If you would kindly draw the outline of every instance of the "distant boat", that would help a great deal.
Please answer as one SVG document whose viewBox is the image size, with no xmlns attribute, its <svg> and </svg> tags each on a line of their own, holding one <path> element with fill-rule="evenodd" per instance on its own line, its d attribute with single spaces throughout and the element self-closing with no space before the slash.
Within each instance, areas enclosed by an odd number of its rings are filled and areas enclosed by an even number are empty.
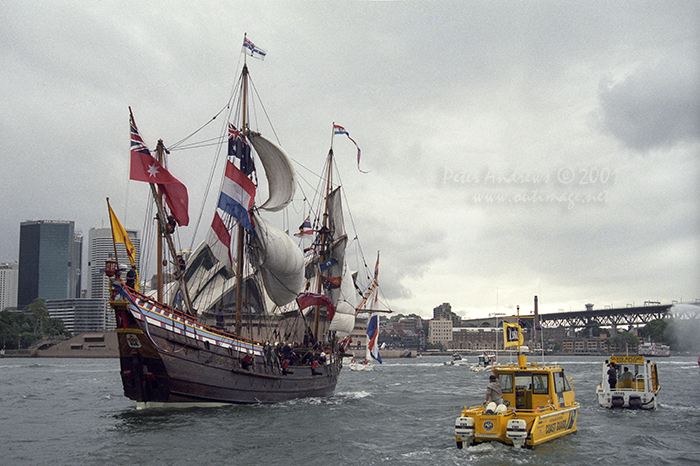
<svg viewBox="0 0 700 466">
<path fill-rule="evenodd" d="M 638 346 L 638 354 L 641 356 L 668 357 L 670 356 L 671 352 L 670 347 L 666 345 L 654 343 L 643 343 Z"/>
<path fill-rule="evenodd" d="M 350 363 L 349 367 L 351 371 L 372 371 L 374 368 L 374 364 L 367 358 L 359 360 L 353 358 Z"/>
<path fill-rule="evenodd" d="M 470 366 L 470 370 L 476 372 L 481 372 L 491 370 L 494 366 L 498 364 L 496 354 L 490 353 L 484 353 L 478 357 L 478 362 Z"/>
<path fill-rule="evenodd" d="M 453 353 L 451 361 L 446 361 L 445 360 L 444 365 L 453 365 L 458 366 L 467 365 L 468 361 L 459 354 L 457 353 Z"/>
<path fill-rule="evenodd" d="M 608 362 L 604 363 L 602 369 L 602 379 L 596 390 L 599 406 L 606 408 L 621 408 L 653 410 L 657 408 L 658 402 L 658 393 L 660 388 L 656 365 L 650 361 L 645 362 L 644 356 L 611 356 Z M 615 376 L 615 385 L 611 388 L 609 372 L 611 368 L 610 364 L 614 364 Z"/>
</svg>

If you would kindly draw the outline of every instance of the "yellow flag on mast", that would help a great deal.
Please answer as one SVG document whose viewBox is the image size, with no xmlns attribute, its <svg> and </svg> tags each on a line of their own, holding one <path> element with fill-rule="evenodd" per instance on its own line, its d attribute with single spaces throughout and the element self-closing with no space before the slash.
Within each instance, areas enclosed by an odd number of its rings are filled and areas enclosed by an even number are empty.
<svg viewBox="0 0 700 466">
<path fill-rule="evenodd" d="M 110 213 L 110 217 L 114 241 L 117 243 L 121 243 L 125 245 L 126 249 L 131 265 L 135 265 L 135 249 L 132 243 L 125 230 L 119 221 L 112 209 L 110 205 L 108 205 Z"/>
<path fill-rule="evenodd" d="M 110 214 L 110 222 L 112 229 L 113 239 L 115 243 L 124 243 L 130 263 L 133 267 L 135 264 L 135 249 L 126 231 L 116 216 L 108 201 L 108 206 Z M 135 291 L 139 291 L 140 286 L 137 270 L 134 286 Z M 115 254 L 116 252 L 116 246 L 115 248 Z"/>
<path fill-rule="evenodd" d="M 522 346 L 524 342 L 520 325 L 516 323 L 512 324 L 504 322 L 504 347 L 507 348 L 515 346 L 516 347 Z"/>
</svg>

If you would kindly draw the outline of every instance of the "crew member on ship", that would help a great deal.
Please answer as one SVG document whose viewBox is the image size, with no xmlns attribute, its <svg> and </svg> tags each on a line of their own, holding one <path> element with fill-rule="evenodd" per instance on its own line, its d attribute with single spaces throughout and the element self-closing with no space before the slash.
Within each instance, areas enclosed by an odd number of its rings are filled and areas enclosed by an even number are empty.
<svg viewBox="0 0 700 466">
<path fill-rule="evenodd" d="M 129 289 L 134 290 L 135 282 L 137 274 L 136 271 L 136 266 L 132 265 L 129 271 L 127 272 L 126 277 L 126 285 Z"/>
</svg>

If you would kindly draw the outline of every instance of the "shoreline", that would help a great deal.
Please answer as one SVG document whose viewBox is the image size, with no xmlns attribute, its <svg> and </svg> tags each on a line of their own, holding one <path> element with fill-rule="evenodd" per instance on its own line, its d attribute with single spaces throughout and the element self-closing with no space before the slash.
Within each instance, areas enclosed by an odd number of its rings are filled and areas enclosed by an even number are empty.
<svg viewBox="0 0 700 466">
<path fill-rule="evenodd" d="M 91 333 L 84 333 L 63 341 L 44 349 L 39 348 L 14 350 L 4 350 L 4 354 L 0 354 L 0 358 L 118 358 L 119 356 L 116 332 L 93 332 Z M 417 358 L 417 351 L 413 349 L 385 349 L 379 351 L 382 358 L 392 359 L 397 358 Z M 444 352 L 423 352 L 421 357 L 450 357 L 456 353 L 469 357 L 476 357 L 482 355 L 485 351 L 446 351 Z M 599 353 L 572 353 L 559 352 L 545 354 L 549 357 L 572 356 L 587 356 L 608 357 L 613 354 Z M 364 359 L 366 350 L 362 348 L 352 349 L 348 348 L 345 354 L 360 359 Z M 686 353 L 672 352 L 671 356 L 681 356 L 694 355 L 690 352 Z M 539 357 L 542 353 L 530 352 L 529 357 Z M 644 356 L 651 358 L 666 358 L 670 356 Z M 503 351 L 498 353 L 506 355 L 511 353 Z"/>
</svg>

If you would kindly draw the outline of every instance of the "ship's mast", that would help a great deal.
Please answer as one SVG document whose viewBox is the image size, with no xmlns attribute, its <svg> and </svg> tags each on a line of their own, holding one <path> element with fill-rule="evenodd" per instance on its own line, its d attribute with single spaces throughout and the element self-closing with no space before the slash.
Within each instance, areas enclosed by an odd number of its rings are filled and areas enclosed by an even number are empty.
<svg viewBox="0 0 700 466">
<path fill-rule="evenodd" d="M 164 255 L 163 240 L 167 241 L 168 246 L 174 261 L 177 262 L 176 258 L 177 256 L 174 244 L 171 235 L 167 232 L 165 211 L 163 205 L 163 195 L 162 191 L 158 185 L 154 183 L 149 183 L 151 191 L 157 210 L 157 262 L 156 266 L 157 294 L 157 300 L 163 303 L 163 268 L 167 263 L 164 259 Z M 170 153 L 165 147 L 162 139 L 159 138 L 156 149 L 156 160 L 164 167 L 164 155 Z M 191 315 L 195 315 L 183 275 L 180 278 L 185 297 L 187 310 Z M 130 118 L 131 123 L 136 126 L 131 109 L 129 106 Z M 175 267 L 179 267 L 178 263 Z"/>
<path fill-rule="evenodd" d="M 326 247 L 326 241 L 329 233 L 328 226 L 328 199 L 331 194 L 331 178 L 333 175 L 333 137 L 335 133 L 335 122 L 333 122 L 333 131 L 331 131 L 331 147 L 328 151 L 328 171 L 326 175 L 326 191 L 325 204 L 323 210 L 323 224 L 321 228 L 321 251 L 319 259 L 319 264 L 325 262 L 331 252 Z M 321 306 L 316 306 L 316 312 L 314 316 L 314 339 L 319 340 L 318 330 L 321 313 Z M 323 287 L 323 281 L 319 267 L 318 278 L 316 285 L 316 293 L 320 294 Z"/>
<path fill-rule="evenodd" d="M 153 183 L 149 183 L 158 209 L 157 256 L 157 298 L 158 302 L 163 302 L 163 230 L 165 222 L 164 210 L 162 203 L 162 193 L 160 187 L 159 187 Z M 157 144 L 156 151 L 157 161 L 163 166 L 165 149 L 162 139 L 159 139 Z"/>
<path fill-rule="evenodd" d="M 243 258 L 244 243 L 244 229 L 241 223 L 238 224 L 238 231 L 236 269 L 236 312 L 235 331 L 236 335 L 240 335 L 242 323 L 241 322 L 243 300 L 242 291 L 243 268 L 244 256 Z M 241 131 L 247 138 L 246 130 L 247 120 L 246 122 L 248 75 L 247 63 L 245 61 L 242 72 L 242 108 Z"/>
<path fill-rule="evenodd" d="M 328 157 L 327 177 L 324 209 L 321 232 L 321 248 L 319 260 L 319 263 L 324 263 L 330 254 L 330 251 L 326 249 L 327 237 L 329 233 L 328 227 L 329 219 L 329 200 L 331 185 L 333 154 L 333 150 L 332 146 L 333 140 L 333 135 L 331 141 L 331 146 L 329 150 Z M 315 309 L 314 326 L 314 337 L 318 342 L 319 338 L 320 307 L 318 304 Z M 322 279 L 319 267 L 316 293 L 320 294 L 322 290 Z"/>
</svg>

